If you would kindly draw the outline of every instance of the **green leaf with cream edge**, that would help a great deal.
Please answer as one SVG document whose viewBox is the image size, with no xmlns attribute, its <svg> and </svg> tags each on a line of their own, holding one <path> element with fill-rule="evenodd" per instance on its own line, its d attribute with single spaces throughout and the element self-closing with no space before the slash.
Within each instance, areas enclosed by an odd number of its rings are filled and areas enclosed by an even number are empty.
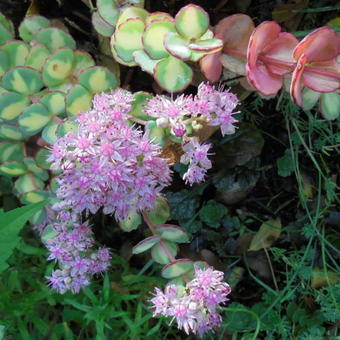
<svg viewBox="0 0 340 340">
<path fill-rule="evenodd" d="M 149 237 L 148 237 L 143 240 L 133 247 L 132 252 L 134 254 L 139 254 L 148 250 L 154 246 L 154 245 L 160 241 L 160 237 L 158 235 L 154 235 Z"/>
<path fill-rule="evenodd" d="M 163 278 L 170 279 L 175 278 L 183 275 L 193 270 L 194 266 L 194 262 L 188 259 L 178 259 L 169 264 L 168 264 L 162 269 L 161 274 Z"/>
</svg>

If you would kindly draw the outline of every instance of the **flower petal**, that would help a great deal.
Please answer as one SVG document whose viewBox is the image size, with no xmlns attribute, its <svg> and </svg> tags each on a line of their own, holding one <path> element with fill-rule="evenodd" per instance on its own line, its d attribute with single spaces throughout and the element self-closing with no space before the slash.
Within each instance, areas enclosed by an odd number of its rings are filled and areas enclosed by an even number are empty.
<svg viewBox="0 0 340 340">
<path fill-rule="evenodd" d="M 283 75 L 292 71 L 295 65 L 295 61 L 293 57 L 293 52 L 298 42 L 294 35 L 289 33 L 283 32 L 278 34 L 280 36 L 267 46 L 262 53 L 265 57 L 274 59 L 288 63 L 292 65 L 284 65 L 284 63 L 277 63 L 266 62 L 267 66 L 272 73 L 279 75 Z"/>
<path fill-rule="evenodd" d="M 305 67 L 305 65 L 307 61 L 307 56 L 303 55 L 302 55 L 299 60 L 296 67 L 293 72 L 292 77 L 291 85 L 290 89 L 290 93 L 294 103 L 299 106 L 302 106 L 302 86 L 303 88 L 302 81 L 302 77 Z"/>
<path fill-rule="evenodd" d="M 249 39 L 255 27 L 253 22 L 251 18 L 244 14 L 237 14 L 229 16 L 223 19 L 216 25 L 215 30 L 215 35 L 219 35 L 219 37 L 223 40 L 225 48 L 235 49 L 240 50 L 246 52 L 248 44 Z"/>
<path fill-rule="evenodd" d="M 221 57 L 221 53 L 219 52 L 215 52 L 217 53 L 209 54 L 200 59 L 199 63 L 201 71 L 206 78 L 211 82 L 217 82 L 219 79 L 221 75 L 222 71 L 222 67 L 220 59 Z"/>
<path fill-rule="evenodd" d="M 293 53 L 294 58 L 297 60 L 302 56 L 302 54 L 306 55 L 308 62 L 317 62 L 326 61 L 337 57 L 340 53 L 340 36 L 332 29 L 328 27 L 324 26 L 314 31 L 306 36 L 296 47 Z"/>
</svg>

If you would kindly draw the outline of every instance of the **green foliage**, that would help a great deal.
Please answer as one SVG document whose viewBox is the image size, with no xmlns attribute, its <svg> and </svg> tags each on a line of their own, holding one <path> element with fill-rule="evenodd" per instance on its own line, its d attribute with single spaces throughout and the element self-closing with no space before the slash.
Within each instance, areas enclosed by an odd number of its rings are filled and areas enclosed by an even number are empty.
<svg viewBox="0 0 340 340">
<path fill-rule="evenodd" d="M 45 205 L 48 201 L 44 201 L 29 205 L 6 212 L 0 212 L 0 246 L 1 250 L 0 259 L 0 273 L 4 271 L 8 267 L 8 263 L 6 262 L 13 252 L 14 249 L 18 244 L 20 240 L 19 233 L 29 219 Z"/>
</svg>

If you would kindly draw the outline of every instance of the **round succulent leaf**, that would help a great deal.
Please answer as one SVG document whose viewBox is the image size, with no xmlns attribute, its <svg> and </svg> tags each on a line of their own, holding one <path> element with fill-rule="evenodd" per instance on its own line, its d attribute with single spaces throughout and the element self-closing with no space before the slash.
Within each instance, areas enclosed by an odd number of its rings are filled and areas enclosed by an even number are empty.
<svg viewBox="0 0 340 340">
<path fill-rule="evenodd" d="M 10 121 L 18 117 L 29 104 L 31 103 L 29 98 L 25 95 L 14 92 L 5 92 L 0 95 L 0 118 L 6 121 Z"/>
<path fill-rule="evenodd" d="M 23 111 L 18 120 L 18 125 L 19 123 L 20 128 L 26 136 L 31 136 L 37 133 L 45 126 L 46 126 L 51 119 L 51 114 L 43 104 L 39 103 L 36 103 L 31 105 Z"/>
<path fill-rule="evenodd" d="M 9 19 L 4 15 L 0 12 L 0 24 L 4 26 L 13 36 L 15 35 L 15 31 L 14 26 L 11 20 Z"/>
<path fill-rule="evenodd" d="M 4 76 L 3 75 L 9 67 L 9 60 L 7 54 L 3 51 L 0 50 L 0 77 Z"/>
<path fill-rule="evenodd" d="M 132 249 L 132 253 L 135 254 L 139 254 L 146 251 L 152 247 L 157 243 L 160 241 L 160 237 L 158 235 L 155 235 L 148 237 L 141 241 L 135 246 Z"/>
<path fill-rule="evenodd" d="M 193 77 L 193 72 L 191 68 L 183 61 L 173 57 L 169 56 L 158 63 L 155 68 L 154 76 L 158 84 L 165 90 L 169 92 L 180 92 L 190 85 Z"/>
<path fill-rule="evenodd" d="M 47 169 L 47 171 L 50 167 L 51 163 L 47 161 L 47 160 L 50 155 L 50 151 L 47 149 L 42 149 L 38 151 L 35 157 L 36 163 L 39 167 L 43 169 Z"/>
<path fill-rule="evenodd" d="M 27 42 L 34 40 L 39 30 L 51 26 L 51 25 L 50 21 L 46 18 L 42 16 L 38 15 L 29 15 L 31 16 L 26 16 L 19 26 L 19 34 L 22 39 Z"/>
<path fill-rule="evenodd" d="M 135 99 L 132 105 L 129 115 L 139 119 L 146 120 L 154 119 L 155 118 L 149 116 L 144 113 L 144 107 L 147 102 L 147 100 L 152 98 L 152 95 L 146 92 L 142 91 L 133 94 Z"/>
<path fill-rule="evenodd" d="M 170 32 L 164 37 L 164 45 L 167 51 L 173 56 L 179 59 L 184 60 L 189 60 L 191 55 L 191 51 L 188 46 L 189 45 L 189 41 L 180 36 L 176 33 Z"/>
<path fill-rule="evenodd" d="M 48 88 L 51 91 L 58 91 L 62 92 L 66 94 L 67 92 L 71 90 L 71 88 L 75 85 L 72 82 L 73 74 L 72 76 L 66 79 L 65 82 L 62 83 L 55 86 L 52 86 Z"/>
<path fill-rule="evenodd" d="M 35 159 L 31 157 L 26 157 L 24 158 L 23 159 L 24 163 L 27 167 L 28 171 L 34 174 L 44 181 L 48 179 L 48 173 L 44 170 L 37 166 Z"/>
<path fill-rule="evenodd" d="M 319 99 L 321 94 L 320 92 L 317 92 L 305 87 L 303 90 L 302 95 L 302 108 L 305 110 L 310 110 L 315 106 Z"/>
<path fill-rule="evenodd" d="M 44 187 L 44 182 L 39 178 L 30 173 L 28 173 L 19 177 L 15 182 L 14 186 L 17 192 L 20 194 L 36 190 L 42 190 Z"/>
<path fill-rule="evenodd" d="M 142 36 L 145 26 L 144 22 L 139 18 L 130 18 L 118 26 L 114 35 L 113 43 L 115 51 L 120 58 L 127 62 L 133 62 L 133 53 L 134 51 L 143 49 Z"/>
<path fill-rule="evenodd" d="M 164 240 L 154 245 L 151 250 L 151 255 L 154 261 L 160 264 L 167 264 L 171 262 L 171 260 L 168 254 L 164 249 L 164 245 L 166 246 L 172 256 L 175 257 L 177 254 L 178 250 L 178 246 L 177 244 L 170 241 L 169 241 Z"/>
<path fill-rule="evenodd" d="M 20 141 L 25 139 L 25 135 L 18 129 L 18 126 L 14 125 L 4 124 L 0 124 L 0 138 L 2 138 L 16 141 Z"/>
<path fill-rule="evenodd" d="M 158 225 L 166 223 L 167 219 L 168 221 L 170 217 L 170 209 L 169 205 L 167 201 L 164 197 L 157 197 L 155 201 L 155 203 L 154 208 L 146 213 L 153 225 Z"/>
<path fill-rule="evenodd" d="M 193 263 L 191 260 L 187 259 L 181 259 L 177 260 L 172 262 L 173 263 L 168 264 L 163 268 L 161 273 L 162 277 L 167 278 L 165 279 L 170 279 L 178 277 L 188 272 L 193 269 Z"/>
<path fill-rule="evenodd" d="M 146 132 L 147 130 L 148 136 L 149 138 L 152 143 L 162 146 L 164 146 L 166 141 L 165 138 L 165 129 L 161 127 L 157 126 L 156 122 L 153 120 L 149 120 L 151 121 L 148 121 L 145 127 Z"/>
<path fill-rule="evenodd" d="M 0 44 L 4 43 L 5 42 L 14 38 L 13 34 L 3 25 L 0 22 Z"/>
<path fill-rule="evenodd" d="M 97 11 L 93 12 L 91 20 L 94 28 L 99 34 L 105 37 L 111 37 L 111 36 L 114 32 L 115 27 L 114 26 L 103 19 Z"/>
<path fill-rule="evenodd" d="M 209 17 L 207 13 L 200 7 L 196 5 L 190 4 L 181 9 L 177 14 L 175 18 L 175 22 L 176 28 L 179 34 L 184 37 L 188 39 L 197 39 L 201 37 L 208 29 L 209 25 Z"/>
<path fill-rule="evenodd" d="M 3 44 L 2 44 L 0 49 L 6 53 L 8 57 L 10 67 L 19 66 L 21 66 L 25 65 L 26 59 L 28 55 L 30 50 L 29 45 L 22 41 L 18 40 L 10 40 Z"/>
<path fill-rule="evenodd" d="M 139 213 L 133 210 L 131 210 L 127 215 L 127 217 L 122 220 L 119 221 L 119 225 L 122 230 L 126 232 L 131 232 L 129 231 L 135 230 L 141 225 L 142 221 L 141 217 Z"/>
<path fill-rule="evenodd" d="M 52 120 L 43 128 L 41 135 L 41 136 L 46 142 L 50 144 L 54 144 L 57 140 L 58 139 L 57 132 L 59 125 L 58 123 Z"/>
<path fill-rule="evenodd" d="M 112 89 L 116 88 L 118 85 L 118 81 L 115 75 L 105 67 L 101 66 L 93 66 L 86 69 L 80 74 L 79 79 L 79 83 L 88 90 L 92 93 L 100 93 Z"/>
<path fill-rule="evenodd" d="M 76 44 L 73 38 L 67 33 L 60 29 L 53 27 L 49 27 L 47 28 L 41 29 L 37 34 L 36 38 L 37 42 L 38 42 L 45 45 L 50 51 L 53 51 L 61 47 L 69 47 L 73 49 L 77 48 L 76 47 Z"/>
<path fill-rule="evenodd" d="M 138 18 L 142 20 L 143 21 L 145 21 L 149 14 L 145 9 L 140 7 L 134 6 L 128 6 L 130 7 L 126 7 L 123 11 L 121 11 L 120 15 L 116 24 L 116 28 L 117 27 L 121 24 L 129 19 L 134 18 Z"/>
<path fill-rule="evenodd" d="M 2 141 L 1 143 L 0 141 L 0 162 L 13 161 L 20 161 L 24 157 L 23 150 L 23 146 L 21 143 L 17 142 L 6 141 Z"/>
<path fill-rule="evenodd" d="M 30 191 L 32 192 L 27 192 L 23 194 L 20 198 L 20 201 L 24 204 L 31 204 L 40 202 L 50 197 L 49 193 L 48 193 L 44 191 Z"/>
<path fill-rule="evenodd" d="M 0 173 L 4 174 L 5 175 L 14 177 L 22 175 L 26 173 L 27 171 L 27 167 L 24 163 L 17 161 L 6 161 L 0 165 Z"/>
<path fill-rule="evenodd" d="M 185 243 L 189 241 L 190 239 L 190 235 L 184 230 L 180 227 L 175 225 L 168 224 L 164 224 L 156 227 L 156 233 L 163 239 L 179 243 Z"/>
<path fill-rule="evenodd" d="M 139 65 L 143 71 L 153 75 L 153 74 L 155 67 L 159 61 L 160 60 L 155 60 L 150 58 L 148 54 L 143 50 L 138 50 L 134 52 L 133 51 L 133 56 L 135 63 Z"/>
<path fill-rule="evenodd" d="M 148 53 L 151 58 L 155 59 L 159 59 L 167 57 L 168 53 L 164 46 L 164 43 L 163 43 L 165 35 L 170 32 L 175 32 L 174 19 L 161 18 L 160 19 L 156 19 L 146 26 L 143 35 L 142 39 L 144 47 L 144 50 Z"/>
<path fill-rule="evenodd" d="M 323 117 L 327 120 L 333 120 L 339 117 L 340 113 L 340 94 L 335 92 L 330 92 L 332 93 L 322 93 L 320 97 L 320 110 L 322 114 Z"/>
<path fill-rule="evenodd" d="M 145 20 L 145 24 L 148 25 L 153 21 L 156 20 L 163 18 L 166 20 L 171 19 L 169 20 L 174 20 L 170 14 L 165 12 L 161 12 L 157 11 L 159 12 L 154 12 L 149 14 Z"/>
<path fill-rule="evenodd" d="M 75 115 L 84 112 L 86 112 L 91 108 L 92 104 L 92 95 L 86 88 L 79 84 L 77 84 L 69 90 L 66 96 L 66 111 L 68 115 Z"/>
<path fill-rule="evenodd" d="M 197 62 L 206 55 L 207 55 L 207 53 L 192 51 L 191 52 L 190 61 Z"/>
<path fill-rule="evenodd" d="M 61 124 L 57 129 L 57 133 L 58 137 L 62 137 L 66 135 L 66 134 L 70 132 L 77 133 L 78 129 L 78 125 L 77 122 L 76 117 L 72 117 Z"/>
<path fill-rule="evenodd" d="M 113 34 L 110 40 L 110 48 L 112 55 L 115 60 L 116 61 L 120 64 L 131 67 L 133 66 L 137 66 L 137 64 L 134 60 L 127 62 L 123 60 L 123 59 L 119 57 L 115 49 L 115 35 Z"/>
<path fill-rule="evenodd" d="M 80 50 L 75 50 L 74 53 L 74 62 L 73 71 L 74 73 L 78 73 L 87 68 L 93 66 L 95 66 L 95 63 L 93 59 L 90 54 L 84 51 Z"/>
<path fill-rule="evenodd" d="M 106 21 L 106 23 L 110 24 L 114 26 L 116 23 L 119 16 L 119 8 L 116 3 L 116 0 L 97 0 L 97 9 L 102 19 Z"/>
<path fill-rule="evenodd" d="M 66 100 L 65 95 L 63 92 L 59 91 L 49 91 L 41 97 L 40 102 L 40 103 L 44 105 L 51 114 L 52 115 L 60 115 L 64 113 L 66 108 Z"/>
<path fill-rule="evenodd" d="M 53 52 L 50 56 L 46 61 L 42 71 L 42 75 L 43 81 L 47 87 L 55 86 L 63 83 L 72 73 L 73 69 L 74 53 L 72 49 L 68 47 L 62 47 Z"/>
<path fill-rule="evenodd" d="M 43 86 L 41 78 L 40 72 L 32 68 L 25 66 L 17 66 L 19 67 L 12 68 L 3 75 L 2 82 L 2 86 L 9 91 L 11 91 L 26 95 L 34 94 L 40 90 Z"/>
<path fill-rule="evenodd" d="M 201 40 L 193 42 L 189 44 L 189 48 L 193 51 L 199 52 L 210 53 L 214 53 L 220 51 L 223 47 L 223 42 L 221 39 L 213 38 L 211 39 Z"/>
<path fill-rule="evenodd" d="M 42 68 L 47 58 L 50 54 L 50 52 L 45 45 L 41 44 L 38 43 L 31 47 L 31 49 L 26 59 L 26 61 L 25 65 L 33 68 L 40 71 Z"/>
</svg>

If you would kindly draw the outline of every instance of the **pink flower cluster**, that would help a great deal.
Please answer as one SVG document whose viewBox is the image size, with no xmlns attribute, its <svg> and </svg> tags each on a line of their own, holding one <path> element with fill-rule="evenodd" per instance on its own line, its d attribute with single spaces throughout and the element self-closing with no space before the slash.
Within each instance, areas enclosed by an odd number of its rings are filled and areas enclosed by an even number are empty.
<svg viewBox="0 0 340 340">
<path fill-rule="evenodd" d="M 158 126 L 163 127 L 171 127 L 171 133 L 177 137 L 183 137 L 186 133 L 186 125 L 195 122 L 204 121 L 213 126 L 220 126 L 222 135 L 235 133 L 235 128 L 234 124 L 238 121 L 232 116 L 236 113 L 234 111 L 239 102 L 235 95 L 222 87 L 217 88 L 207 83 L 201 83 L 198 88 L 197 96 L 189 96 L 181 95 L 174 100 L 164 96 L 156 96 L 150 99 L 145 108 L 145 113 L 152 117 L 156 117 Z"/>
<path fill-rule="evenodd" d="M 114 213 L 116 218 L 120 220 L 126 217 L 129 211 L 151 209 L 159 192 L 166 186 L 170 184 L 171 178 L 171 173 L 166 160 L 160 156 L 161 148 L 150 142 L 147 135 L 139 129 L 130 128 L 127 120 L 133 97 L 128 91 L 117 90 L 109 94 L 96 95 L 94 99 L 94 108 L 90 111 L 77 117 L 79 124 L 77 133 L 69 133 L 60 139 L 53 145 L 49 161 L 53 162 L 51 168 L 62 172 L 58 179 L 57 197 L 67 206 L 72 207 L 73 212 L 78 213 L 85 211 L 96 213 L 99 208 L 104 207 L 103 213 L 108 214 Z"/>
<path fill-rule="evenodd" d="M 62 267 L 52 272 L 51 276 L 47 277 L 52 288 L 56 289 L 60 293 L 62 294 L 69 290 L 77 294 L 81 288 L 89 284 L 92 275 L 104 272 L 109 267 L 109 261 L 111 257 L 107 248 L 100 248 L 96 251 L 92 250 L 94 243 L 91 228 L 85 223 L 81 224 L 69 222 L 70 223 L 57 223 L 52 226 L 57 235 L 53 238 L 46 241 L 46 246 L 50 253 L 48 260 L 57 260 Z"/>
<path fill-rule="evenodd" d="M 182 329 L 188 334 L 191 332 L 201 336 L 206 332 L 212 330 L 220 325 L 222 320 L 218 310 L 218 306 L 228 301 L 227 295 L 231 292 L 231 288 L 227 283 L 223 282 L 223 272 L 218 271 L 211 267 L 204 269 L 195 266 L 195 275 L 194 279 L 187 283 L 185 287 L 172 285 L 166 287 L 164 292 L 158 288 L 155 289 L 154 297 L 150 300 L 153 305 L 154 311 L 153 316 L 162 315 L 172 317 L 172 321 L 176 319 L 179 330 Z"/>
<path fill-rule="evenodd" d="M 116 90 L 109 94 L 101 94 L 94 97 L 92 110 L 77 117 L 79 125 L 76 133 L 70 132 L 63 137 L 58 139 L 52 148 L 49 159 L 52 163 L 51 169 L 62 172 L 57 178 L 58 188 L 55 192 L 59 201 L 51 207 L 56 213 L 56 220 L 51 227 L 56 236 L 46 241 L 46 246 L 50 252 L 49 260 L 57 260 L 60 268 L 54 271 L 48 278 L 50 285 L 61 293 L 70 290 L 75 293 L 79 292 L 80 288 L 89 284 L 92 275 L 105 271 L 109 264 L 110 257 L 108 249 L 102 247 L 96 251 L 93 249 L 94 241 L 90 227 L 85 223 L 81 223 L 83 213 L 96 213 L 102 206 L 104 214 L 114 214 L 118 220 L 125 218 L 130 211 L 147 210 L 153 208 L 157 196 L 162 189 L 170 183 L 171 175 L 166 159 L 160 157 L 161 148 L 149 141 L 148 136 L 138 129 L 130 127 L 128 120 L 132 102 L 134 98 L 128 91 Z"/>
<path fill-rule="evenodd" d="M 204 181 L 206 174 L 207 170 L 211 168 L 212 164 L 208 157 L 209 153 L 208 152 L 211 146 L 210 144 L 200 144 L 197 138 L 193 137 L 183 142 L 182 147 L 184 153 L 181 157 L 180 162 L 184 164 L 189 164 L 188 169 L 182 178 L 191 185 L 195 183 L 199 183 Z"/>
</svg>

